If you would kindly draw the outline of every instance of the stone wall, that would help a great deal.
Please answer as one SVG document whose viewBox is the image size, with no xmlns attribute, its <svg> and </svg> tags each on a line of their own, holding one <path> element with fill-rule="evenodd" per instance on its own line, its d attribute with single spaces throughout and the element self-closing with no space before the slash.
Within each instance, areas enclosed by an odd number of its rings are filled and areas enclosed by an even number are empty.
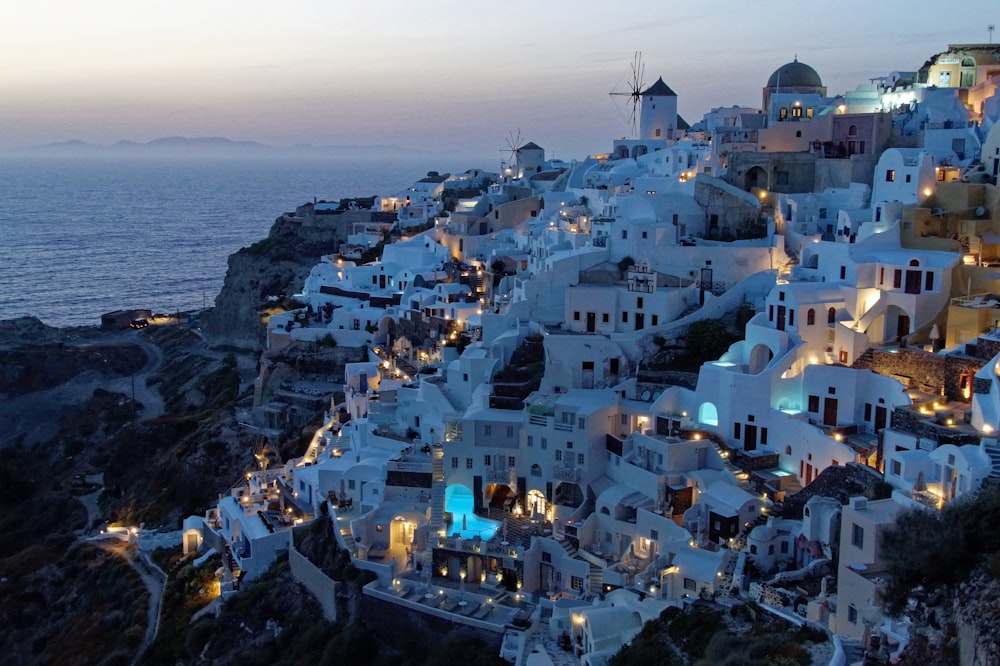
<svg viewBox="0 0 1000 666">
<path fill-rule="evenodd" d="M 294 547 L 294 542 L 290 540 L 289 557 L 290 570 L 294 578 L 300 583 L 316 598 L 320 605 L 325 619 L 330 622 L 336 622 L 337 618 L 336 600 L 337 582 L 327 576 Z"/>
<path fill-rule="evenodd" d="M 873 351 L 870 363 L 860 363 L 856 367 L 866 365 L 876 374 L 895 377 L 910 387 L 921 389 L 930 393 L 941 393 L 946 400 L 957 402 L 969 402 L 961 385 L 962 375 L 966 376 L 966 382 L 972 382 L 972 377 L 985 363 L 984 359 L 958 354 L 943 356 L 926 352 L 919 348 L 899 348 L 898 353 L 877 350 Z"/>
</svg>

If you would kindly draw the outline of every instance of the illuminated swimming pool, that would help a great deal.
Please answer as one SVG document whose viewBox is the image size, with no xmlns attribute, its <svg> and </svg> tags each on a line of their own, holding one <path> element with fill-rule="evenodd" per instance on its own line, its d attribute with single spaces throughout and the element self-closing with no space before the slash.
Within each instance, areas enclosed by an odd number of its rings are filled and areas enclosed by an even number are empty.
<svg viewBox="0 0 1000 666">
<path fill-rule="evenodd" d="M 448 534 L 460 533 L 464 538 L 471 538 L 478 535 L 484 540 L 488 540 L 493 537 L 499 525 L 497 521 L 479 517 L 473 511 L 474 506 L 473 495 L 467 487 L 456 484 L 447 487 L 445 494 L 445 511 L 452 513 L 454 522 L 448 530 Z"/>
</svg>

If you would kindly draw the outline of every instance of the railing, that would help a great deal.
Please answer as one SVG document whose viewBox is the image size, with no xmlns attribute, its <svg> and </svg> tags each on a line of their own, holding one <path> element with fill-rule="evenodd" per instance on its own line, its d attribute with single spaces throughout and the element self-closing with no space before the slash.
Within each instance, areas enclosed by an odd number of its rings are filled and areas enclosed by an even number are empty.
<svg viewBox="0 0 1000 666">
<path fill-rule="evenodd" d="M 552 476 L 554 478 L 561 481 L 577 482 L 579 478 L 579 469 L 562 466 L 554 466 Z"/>
<path fill-rule="evenodd" d="M 715 295 L 720 295 L 725 292 L 727 287 L 725 282 L 706 282 L 696 281 L 694 284 L 697 289 L 703 289 Z"/>
<path fill-rule="evenodd" d="M 509 481 L 511 474 L 509 469 L 488 469 L 485 476 L 487 480 L 493 482 L 505 482 Z"/>
</svg>

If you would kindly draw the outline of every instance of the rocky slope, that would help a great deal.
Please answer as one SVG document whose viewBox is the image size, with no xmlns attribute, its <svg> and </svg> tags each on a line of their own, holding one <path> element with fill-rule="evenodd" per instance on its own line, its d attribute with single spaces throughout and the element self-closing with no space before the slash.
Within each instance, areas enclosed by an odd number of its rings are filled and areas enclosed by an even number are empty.
<svg viewBox="0 0 1000 666">
<path fill-rule="evenodd" d="M 215 301 L 215 306 L 204 318 L 204 330 L 214 345 L 226 345 L 249 350 L 260 350 L 265 340 L 265 331 L 261 316 L 268 307 L 280 307 L 280 298 L 300 291 L 311 269 L 324 254 L 335 253 L 350 231 L 354 216 L 312 216 L 312 205 L 299 206 L 295 214 L 286 214 L 277 218 L 266 238 L 230 256 L 224 285 Z"/>
</svg>

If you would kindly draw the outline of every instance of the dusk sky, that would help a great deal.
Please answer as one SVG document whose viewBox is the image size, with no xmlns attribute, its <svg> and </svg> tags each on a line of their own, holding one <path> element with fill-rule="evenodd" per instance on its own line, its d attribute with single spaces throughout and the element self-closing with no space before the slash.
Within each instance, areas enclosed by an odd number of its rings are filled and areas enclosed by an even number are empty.
<svg viewBox="0 0 1000 666">
<path fill-rule="evenodd" d="M 680 113 L 692 123 L 714 106 L 760 105 L 761 89 L 772 71 L 795 56 L 817 69 L 832 95 L 894 70 L 915 70 L 950 43 L 987 43 L 989 23 L 1000 23 L 996 0 L 969 0 L 947 7 L 922 0 L 853 0 L 805 3 L 800 0 L 725 1 L 710 3 L 513 0 L 489 4 L 429 1 L 373 0 L 367 3 L 320 0 L 143 0 L 34 0 L 5 6 L 0 31 L 0 149 L 76 139 L 107 144 L 123 139 L 143 141 L 166 136 L 216 136 L 274 144 L 385 144 L 486 157 L 496 155 L 513 129 L 546 148 L 550 156 L 570 159 L 609 149 L 612 139 L 630 132 L 622 100 L 607 93 L 624 89 L 634 51 L 644 54 L 647 85 L 661 75 L 678 95 Z"/>
</svg>

